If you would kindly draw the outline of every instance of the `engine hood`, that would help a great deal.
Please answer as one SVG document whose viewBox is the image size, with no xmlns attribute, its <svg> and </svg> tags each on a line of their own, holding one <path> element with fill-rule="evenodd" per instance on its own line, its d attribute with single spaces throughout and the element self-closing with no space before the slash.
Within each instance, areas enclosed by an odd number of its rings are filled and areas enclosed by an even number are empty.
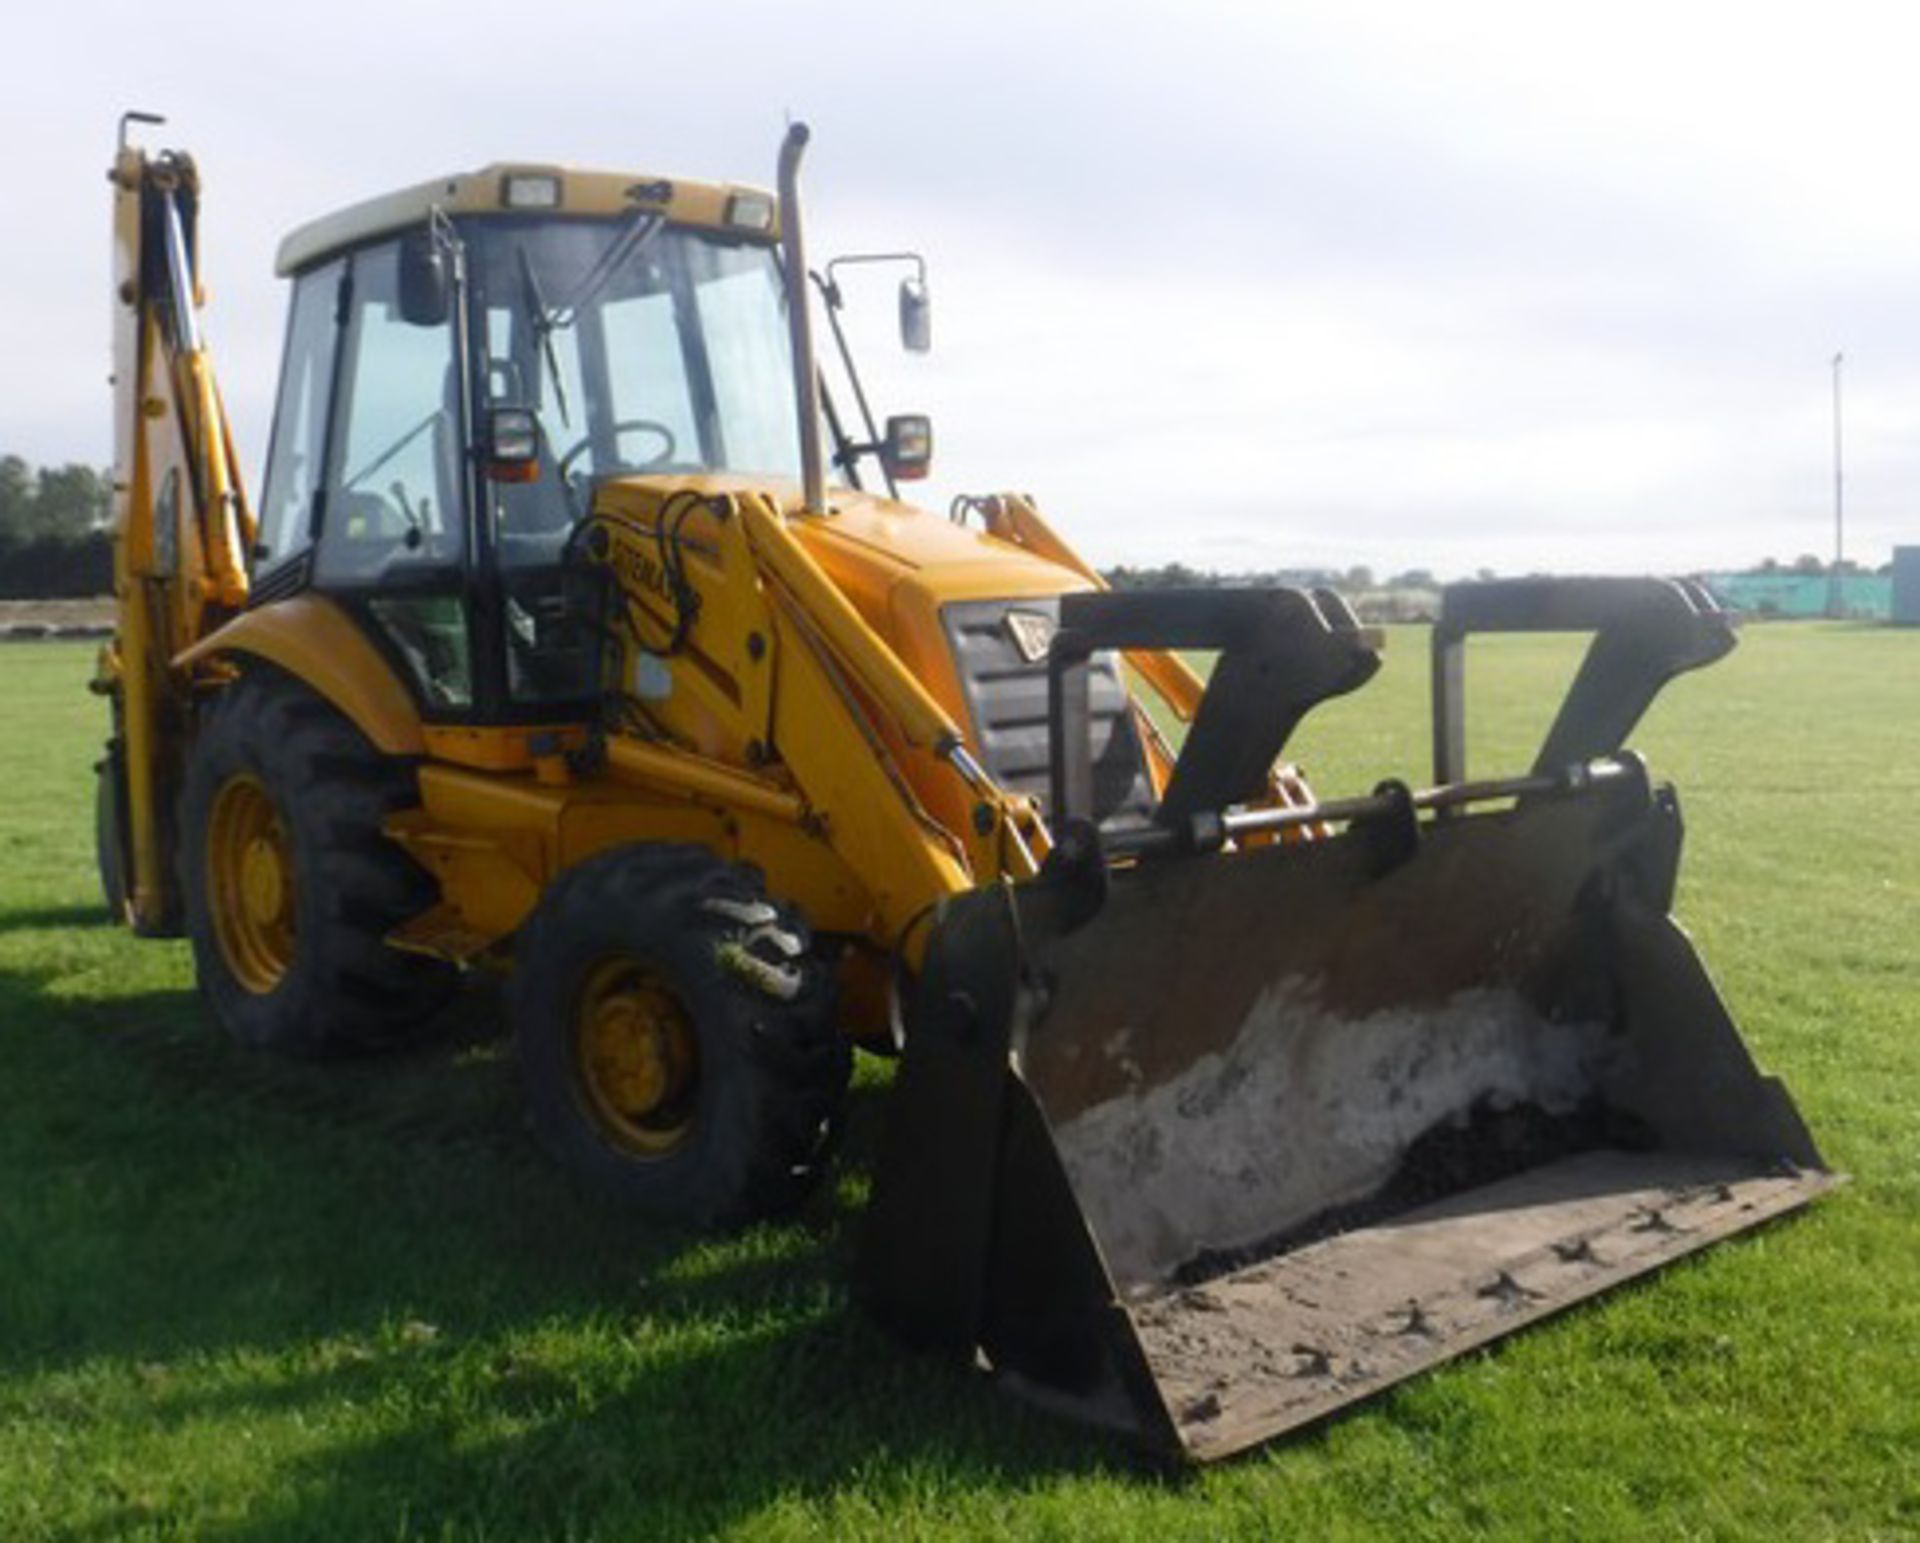
<svg viewBox="0 0 1920 1543">
<path fill-rule="evenodd" d="M 801 517 L 802 497 L 798 483 L 743 475 L 712 473 L 685 477 L 637 477 L 623 480 L 667 494 L 689 488 L 707 494 L 770 492 L 793 519 L 793 532 L 869 624 L 907 657 L 915 652 L 902 630 L 908 619 L 933 621 L 947 602 L 1053 596 L 1092 588 L 1086 577 L 1014 543 L 905 503 L 846 488 L 829 489 L 830 515 Z"/>
<path fill-rule="evenodd" d="M 1085 576 L 1020 545 L 907 504 L 851 489 L 829 490 L 829 515 L 804 517 L 798 484 L 721 473 L 693 477 L 627 479 L 658 494 L 690 489 L 704 494 L 771 493 L 790 517 L 792 533 L 868 624 L 959 724 L 968 726 L 976 753 L 987 753 L 993 725 L 980 721 L 957 650 L 955 627 L 993 630 L 984 602 L 1044 602 L 1094 587 Z M 944 819 L 964 819 L 964 808 L 946 809 L 952 778 L 928 773 L 922 793 Z M 1031 609 L 1050 615 L 1053 606 L 1036 603 Z M 910 766 L 908 774 L 920 783 L 919 767 Z"/>
<path fill-rule="evenodd" d="M 830 496 L 830 516 L 798 521 L 794 531 L 813 556 L 850 591 L 879 582 L 912 584 L 936 601 L 1060 594 L 1090 588 L 1084 578 L 1013 543 L 914 506 L 862 492 L 840 491 Z"/>
</svg>

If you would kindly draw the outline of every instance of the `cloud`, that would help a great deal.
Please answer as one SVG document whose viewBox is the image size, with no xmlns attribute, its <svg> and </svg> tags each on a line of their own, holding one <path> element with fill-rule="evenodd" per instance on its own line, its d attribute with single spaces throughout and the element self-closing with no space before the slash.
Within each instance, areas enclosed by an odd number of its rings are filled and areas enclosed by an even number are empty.
<svg viewBox="0 0 1920 1543">
<path fill-rule="evenodd" d="M 203 160 L 213 339 L 251 465 L 261 453 L 286 302 L 270 263 L 284 230 L 342 203 L 449 169 L 517 156 L 766 181 L 783 110 L 810 117 L 818 133 L 808 172 L 817 252 L 917 244 L 934 261 L 937 354 L 900 357 L 884 285 L 855 294 L 857 330 L 883 410 L 928 407 L 940 425 L 935 503 L 959 488 L 1030 487 L 1097 560 L 1196 559 L 1223 567 L 1313 560 L 1466 569 L 1693 567 L 1825 548 L 1831 497 L 1826 359 L 1848 349 L 1849 498 L 1855 549 L 1872 559 L 1920 531 L 1911 496 L 1920 392 L 1920 203 L 1905 191 L 1920 107 L 1906 79 L 1915 41 L 1900 10 L 1844 3 L 1801 14 L 1716 5 L 1192 5 L 1173 10 L 1073 4 L 638 6 L 342 3 L 294 28 L 269 7 L 197 5 L 151 27 L 147 11 L 94 1 L 17 18 L 18 88 L 0 108 L 0 130 L 23 146 L 0 268 L 0 322 L 13 366 L 0 381 L 0 445 L 46 461 L 108 454 L 104 163 L 121 106 L 160 107 Z"/>
</svg>

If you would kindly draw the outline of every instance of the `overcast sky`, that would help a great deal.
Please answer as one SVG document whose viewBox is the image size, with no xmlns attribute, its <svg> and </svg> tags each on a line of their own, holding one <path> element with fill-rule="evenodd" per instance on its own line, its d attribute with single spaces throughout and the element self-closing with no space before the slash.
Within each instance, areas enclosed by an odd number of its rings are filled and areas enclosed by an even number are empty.
<svg viewBox="0 0 1920 1543">
<path fill-rule="evenodd" d="M 936 507 L 958 490 L 1025 489 L 1093 559 L 1237 568 L 1308 564 L 1613 571 L 1727 566 L 1832 549 L 1831 356 L 1845 349 L 1848 554 L 1875 565 L 1920 530 L 1920 18 L 1901 5 L 1191 4 L 1156 9 L 1070 4 L 601 3 L 116 4 L 74 0 L 12 9 L 0 126 L 13 168 L 0 249 L 0 448 L 39 462 L 110 460 L 106 183 L 116 113 L 132 105 L 170 115 L 154 142 L 191 149 L 202 167 L 209 332 L 251 474 L 261 462 L 286 300 L 271 251 L 289 226 L 386 188 L 500 159 L 539 159 L 767 184 L 786 112 L 814 125 L 807 175 L 812 253 L 913 245 L 932 262 L 936 351 L 909 359 L 891 342 L 891 286 L 879 278 L 851 294 L 882 410 L 927 409 L 937 421 Z"/>
</svg>

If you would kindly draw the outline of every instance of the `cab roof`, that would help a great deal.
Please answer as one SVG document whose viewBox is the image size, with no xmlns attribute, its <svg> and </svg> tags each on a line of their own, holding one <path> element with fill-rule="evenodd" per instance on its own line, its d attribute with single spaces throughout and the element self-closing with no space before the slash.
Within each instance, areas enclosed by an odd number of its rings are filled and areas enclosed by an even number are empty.
<svg viewBox="0 0 1920 1543">
<path fill-rule="evenodd" d="M 435 206 L 450 215 L 526 214 L 613 215 L 641 206 L 659 211 L 674 222 L 728 229 L 744 235 L 771 238 L 778 233 L 777 204 L 765 190 L 745 185 L 703 183 L 637 173 L 582 169 L 549 164 L 496 162 L 474 171 L 431 180 L 355 204 L 295 229 L 283 239 L 276 257 L 276 274 L 288 277 L 349 246 L 422 224 Z M 552 200 L 535 204 L 510 202 L 510 187 L 521 195 L 543 183 L 553 188 Z M 758 222 L 740 216 L 757 206 L 768 213 Z"/>
</svg>

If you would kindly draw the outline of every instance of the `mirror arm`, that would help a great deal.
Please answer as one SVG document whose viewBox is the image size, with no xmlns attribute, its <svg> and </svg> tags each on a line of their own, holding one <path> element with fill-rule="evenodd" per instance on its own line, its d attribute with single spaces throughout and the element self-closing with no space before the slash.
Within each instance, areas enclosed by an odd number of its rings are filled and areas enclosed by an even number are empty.
<svg viewBox="0 0 1920 1543">
<path fill-rule="evenodd" d="M 833 396 L 823 380 L 821 386 L 822 407 L 834 446 L 833 464 L 843 472 L 855 490 L 864 490 L 857 464 L 864 447 L 849 439 L 842 422 Z"/>
<path fill-rule="evenodd" d="M 909 352 L 926 352 L 930 346 L 927 279 L 927 266 L 923 255 L 910 251 L 845 254 L 830 260 L 826 266 L 824 279 L 816 276 L 831 307 L 838 309 L 841 302 L 841 289 L 835 273 L 836 268 L 863 265 L 911 264 L 914 276 L 902 282 L 900 295 L 902 343 Z M 910 302 L 916 324 L 910 332 L 908 319 Z"/>
<path fill-rule="evenodd" d="M 878 455 L 880 436 L 864 387 L 841 322 L 839 289 L 830 276 L 834 264 L 848 259 L 836 259 L 827 265 L 827 275 L 814 271 L 810 276 L 826 303 L 827 319 L 867 437 L 865 444 L 848 441 L 840 434 L 838 422 L 834 424 L 836 439 L 840 441 L 840 463 L 851 473 L 860 456 L 870 454 L 879 459 L 889 498 L 898 498 L 898 489 L 890 469 Z"/>
<path fill-rule="evenodd" d="M 905 262 L 913 263 L 915 270 L 915 281 L 924 286 L 926 282 L 926 265 L 923 256 L 916 252 L 900 251 L 880 253 L 860 253 L 837 256 L 826 264 L 824 282 L 838 294 L 838 287 L 834 277 L 834 268 L 854 265 Z"/>
</svg>

